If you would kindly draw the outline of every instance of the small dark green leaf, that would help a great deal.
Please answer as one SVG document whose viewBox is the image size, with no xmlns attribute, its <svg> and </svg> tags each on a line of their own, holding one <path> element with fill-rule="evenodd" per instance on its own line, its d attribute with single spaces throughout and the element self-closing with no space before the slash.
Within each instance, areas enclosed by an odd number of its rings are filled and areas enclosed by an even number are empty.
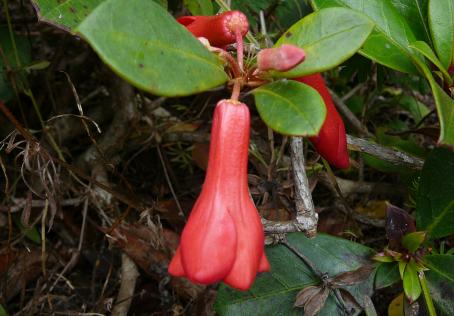
<svg viewBox="0 0 454 316">
<path fill-rule="evenodd" d="M 210 0 L 184 0 L 184 4 L 188 9 L 192 15 L 212 15 L 213 13 L 213 8 L 212 1 Z"/>
<path fill-rule="evenodd" d="M 377 271 L 375 276 L 374 287 L 375 289 L 379 289 L 387 287 L 392 285 L 401 280 L 400 279 L 398 264 L 397 262 L 392 262 L 394 263 L 383 263 L 378 266 Z"/>
<path fill-rule="evenodd" d="M 323 100 L 317 91 L 309 86 L 293 80 L 282 80 L 261 86 L 253 91 L 255 99 L 256 106 L 261 117 L 268 126 L 279 133 L 287 135 L 312 136 L 317 135 L 325 119 L 326 113 L 326 109 Z"/>
<path fill-rule="evenodd" d="M 454 255 L 428 255 L 424 257 L 424 259 L 427 266 L 430 270 L 425 272 L 426 277 L 430 292 L 432 298 L 439 315 L 454 315 Z"/>
<path fill-rule="evenodd" d="M 29 227 L 25 227 L 21 222 L 21 220 L 17 217 L 15 217 L 13 218 L 15 223 L 22 233 L 29 239 L 38 245 L 41 244 L 41 236 L 36 227 L 34 226 Z"/>
<path fill-rule="evenodd" d="M 93 11 L 76 29 L 86 39 L 105 62 L 118 74 L 139 88 L 157 95 L 170 96 L 178 96 L 194 94 L 223 84 L 227 79 L 221 61 L 209 51 L 168 13 L 159 5 L 152 1 L 132 0 L 128 1 L 118 0 L 106 0 Z"/>
<path fill-rule="evenodd" d="M 407 262 L 402 260 L 398 262 L 399 273 L 402 280 L 404 278 L 404 274 L 407 264 Z"/>
<path fill-rule="evenodd" d="M 447 68 L 454 63 L 454 2 L 449 0 L 442 1 L 438 0 L 429 0 L 429 23 L 433 41 L 435 49 L 440 60 L 444 67 Z"/>
<path fill-rule="evenodd" d="M 260 274 L 249 291 L 243 292 L 233 290 L 225 286 L 221 286 L 216 299 L 215 308 L 219 315 L 224 316 L 228 315 L 237 316 L 266 316 L 275 315 L 298 316 L 302 314 L 302 309 L 294 307 L 296 296 L 302 289 L 319 283 L 318 279 L 300 258 L 283 245 L 266 247 L 266 253 L 271 265 L 271 272 Z M 366 264 L 370 263 L 367 259 L 374 253 L 371 249 L 350 241 L 327 235 L 320 234 L 313 239 L 308 239 L 301 233 L 294 233 L 287 235 L 288 243 L 302 253 L 322 271 L 334 276 L 349 271 L 353 271 Z M 352 286 L 346 287 L 358 302 L 362 304 L 364 295 L 372 295 L 374 272 L 366 281 Z M 342 314 L 334 297 L 330 293 L 325 304 L 318 316 L 338 315 Z"/>
<path fill-rule="evenodd" d="M 417 41 L 412 43 L 408 46 L 410 47 L 421 53 L 435 65 L 438 67 L 438 68 L 442 73 L 444 77 L 448 82 L 449 84 L 453 83 L 447 70 L 435 54 L 427 43 L 422 41 Z"/>
<path fill-rule="evenodd" d="M 0 46 L 2 49 L 2 54 L 0 57 L 0 100 L 4 102 L 11 100 L 14 95 L 13 89 L 11 83 L 13 79 L 18 90 L 22 90 L 24 86 L 23 81 L 25 74 L 23 66 L 30 64 L 31 58 L 29 41 L 24 36 L 18 36 L 13 34 L 15 42 L 15 49 L 11 39 L 10 34 L 7 27 L 0 27 Z"/>
<path fill-rule="evenodd" d="M 413 232 L 408 234 L 403 237 L 402 242 L 403 247 L 407 249 L 410 253 L 414 253 L 421 245 L 424 241 L 427 235 L 427 233 L 423 231 L 419 231 L 417 232 Z"/>
<path fill-rule="evenodd" d="M 417 269 L 414 261 L 410 260 L 406 266 L 403 276 L 403 285 L 405 294 L 411 303 L 412 302 L 416 301 L 419 297 L 422 291 L 421 286 L 419 280 Z"/>
<path fill-rule="evenodd" d="M 447 95 L 445 91 L 437 84 L 433 78 L 429 79 L 434 97 L 437 109 L 437 113 L 439 118 L 441 128 L 439 142 L 446 145 L 450 146 L 454 149 L 454 99 Z"/>
<path fill-rule="evenodd" d="M 413 73 L 419 73 L 412 61 L 415 55 L 408 46 L 412 42 L 416 40 L 415 36 L 402 15 L 397 10 L 392 4 L 390 0 L 369 0 L 365 1 L 345 0 L 311 0 L 313 7 L 317 10 L 329 7 L 347 7 L 361 12 L 367 16 L 375 23 L 375 27 L 372 33 L 366 41 L 360 51 L 360 53 L 369 58 L 388 67 L 404 72 Z"/>
<path fill-rule="evenodd" d="M 416 122 L 417 123 L 421 121 L 426 115 L 430 113 L 430 109 L 423 103 L 418 101 L 414 96 L 410 96 L 405 94 L 396 99 L 398 103 L 402 108 L 403 108 L 409 112 L 410 112 Z"/>
<path fill-rule="evenodd" d="M 375 254 L 371 259 L 375 261 L 381 262 L 384 263 L 389 263 L 395 261 L 393 257 L 385 254 L 385 253 L 382 252 L 382 253 Z"/>
<path fill-rule="evenodd" d="M 50 64 L 50 62 L 45 60 L 46 61 L 38 61 L 30 64 L 25 67 L 24 69 L 28 71 L 37 70 L 42 70 L 48 68 Z"/>
<path fill-rule="evenodd" d="M 425 163 L 421 175 L 418 192 L 416 198 L 416 218 L 418 229 L 427 231 L 429 238 L 438 238 L 446 236 L 454 232 L 454 153 L 448 149 L 444 148 L 439 148 L 432 151 Z"/>
<path fill-rule="evenodd" d="M 0 303 L 0 316 L 8 316 L 8 314 L 2 305 Z"/>
<path fill-rule="evenodd" d="M 287 72 L 274 74 L 275 76 L 286 77 L 296 77 L 325 71 L 339 65 L 350 57 L 360 48 L 371 32 L 373 28 L 373 23 L 365 16 L 355 11 L 343 8 L 330 8 L 309 14 L 291 27 L 277 42 L 275 46 L 280 46 L 284 44 L 292 44 L 303 48 L 306 53 L 306 60 L 297 67 Z"/>
</svg>

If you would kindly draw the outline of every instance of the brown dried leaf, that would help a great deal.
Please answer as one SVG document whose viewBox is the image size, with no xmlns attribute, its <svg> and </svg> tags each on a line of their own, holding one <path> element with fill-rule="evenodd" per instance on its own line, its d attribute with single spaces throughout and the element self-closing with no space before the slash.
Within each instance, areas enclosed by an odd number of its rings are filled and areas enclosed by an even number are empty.
<svg viewBox="0 0 454 316">
<path fill-rule="evenodd" d="M 26 228 L 31 228 L 30 217 L 32 206 L 32 193 L 29 189 L 27 192 L 24 208 L 21 215 L 21 221 L 22 225 Z"/>
<path fill-rule="evenodd" d="M 20 292 L 22 288 L 26 286 L 30 282 L 36 279 L 42 273 L 42 266 L 41 261 L 42 257 L 41 250 L 37 249 L 36 250 L 16 252 L 4 251 L 0 257 L 0 262 L 2 262 L 2 273 L 5 277 L 0 284 L 0 291 L 7 302 Z M 50 265 L 56 261 L 44 258 L 48 263 Z"/>
<path fill-rule="evenodd" d="M 194 162 L 197 166 L 203 170 L 207 170 L 208 160 L 209 148 L 209 144 L 205 143 L 196 143 L 193 145 L 192 154 L 192 158 Z"/>
<path fill-rule="evenodd" d="M 304 309 L 304 315 L 307 316 L 314 316 L 318 314 L 323 307 L 330 292 L 330 288 L 324 287 L 305 304 Z"/>
<path fill-rule="evenodd" d="M 201 124 L 201 122 L 194 122 L 190 123 L 184 122 L 177 122 L 170 124 L 166 131 L 168 133 L 189 132 L 193 132 L 199 128 Z"/>
<path fill-rule="evenodd" d="M 322 289 L 321 287 L 317 286 L 309 286 L 299 291 L 296 297 L 296 299 L 294 305 L 296 307 L 303 307 L 311 298 L 319 293 Z"/>
<path fill-rule="evenodd" d="M 319 232 L 328 233 L 326 234 L 337 236 L 342 236 L 343 233 L 347 231 L 351 231 L 355 233 L 359 233 L 356 222 L 351 218 L 345 218 L 342 216 L 337 216 L 334 212 L 328 211 L 324 211 L 319 214 L 318 229 Z"/>
<path fill-rule="evenodd" d="M 354 296 L 347 290 L 342 288 L 340 288 L 338 289 L 343 299 L 347 306 L 345 306 L 349 309 L 354 309 L 358 310 L 362 309 L 362 307 L 358 302 Z"/>
<path fill-rule="evenodd" d="M 339 274 L 335 276 L 332 280 L 332 285 L 335 287 L 347 286 L 356 284 L 366 280 L 374 269 L 374 266 L 370 265 L 365 265 L 355 270 L 342 273 Z"/>
<path fill-rule="evenodd" d="M 149 227 L 142 225 L 129 225 L 123 224 L 115 229 L 111 234 L 114 237 L 113 242 L 118 246 L 140 267 L 149 275 L 157 280 L 162 280 L 162 275 L 167 273 L 167 267 L 176 248 L 179 237 L 175 232 L 167 229 L 163 229 L 162 234 L 163 237 L 159 247 L 155 242 L 155 233 Z M 183 297 L 192 300 L 198 297 L 202 293 L 205 288 L 204 286 L 196 285 L 183 278 L 172 278 L 170 282 L 171 286 Z M 109 227 L 101 229 L 106 233 L 109 232 Z"/>
<path fill-rule="evenodd" d="M 363 214 L 369 217 L 380 219 L 385 218 L 388 205 L 387 201 L 385 200 L 370 200 L 365 204 L 367 205 L 360 205 L 355 207 L 355 210 L 359 213 Z"/>
</svg>

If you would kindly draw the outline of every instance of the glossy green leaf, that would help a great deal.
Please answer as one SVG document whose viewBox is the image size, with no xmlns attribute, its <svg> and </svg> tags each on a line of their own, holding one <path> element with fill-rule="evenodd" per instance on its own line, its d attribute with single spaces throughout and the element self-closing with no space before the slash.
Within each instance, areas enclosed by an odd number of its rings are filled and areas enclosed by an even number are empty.
<svg viewBox="0 0 454 316">
<path fill-rule="evenodd" d="M 105 0 L 92 0 L 88 1 L 80 0 L 32 0 L 38 13 L 39 20 L 49 23 L 69 31 L 73 31 L 93 10 Z"/>
<path fill-rule="evenodd" d="M 428 255 L 424 257 L 424 259 L 427 266 L 430 270 L 425 272 L 427 281 L 434 304 L 439 315 L 454 315 L 454 255 Z"/>
<path fill-rule="evenodd" d="M 454 149 L 454 100 L 436 83 L 434 79 L 430 79 L 430 82 L 436 105 L 437 109 L 437 113 L 439 118 L 441 128 L 439 142 L 442 144 L 447 145 Z"/>
<path fill-rule="evenodd" d="M 325 71 L 339 65 L 350 57 L 360 48 L 371 32 L 373 28 L 373 23 L 365 16 L 355 11 L 343 8 L 332 8 L 321 10 L 308 15 L 288 29 L 277 42 L 274 46 L 280 46 L 284 44 L 292 44 L 303 48 L 306 53 L 306 57 L 305 61 L 295 68 L 290 71 L 281 73 L 276 72 L 273 76 L 282 77 L 297 77 Z"/>
<path fill-rule="evenodd" d="M 266 247 L 266 254 L 271 266 L 271 272 L 260 274 L 251 289 L 245 292 L 236 291 L 224 285 L 220 287 L 216 300 L 215 308 L 219 315 L 224 316 L 228 315 L 239 316 L 302 315 L 303 309 L 293 307 L 297 293 L 303 288 L 309 285 L 316 285 L 318 281 L 309 268 L 291 251 L 283 245 Z M 350 241 L 327 235 L 320 234 L 314 239 L 307 239 L 303 233 L 292 233 L 287 236 L 289 243 L 295 248 L 302 253 L 322 271 L 332 276 L 348 271 L 352 271 L 367 263 L 369 257 L 374 253 L 371 249 Z M 364 295 L 372 295 L 373 285 L 374 272 L 367 280 L 354 286 L 346 287 L 359 302 L 363 302 Z M 340 315 L 341 313 L 332 294 L 330 294 L 326 303 L 319 315 L 323 316 L 334 315 Z"/>
<path fill-rule="evenodd" d="M 399 273 L 402 280 L 404 278 L 404 274 L 406 267 L 408 263 L 405 261 L 402 260 L 398 262 L 398 265 Z"/>
<path fill-rule="evenodd" d="M 92 46 L 104 61 L 116 72 L 125 79 L 141 89 L 157 95 L 170 96 L 178 96 L 194 94 L 223 84 L 227 79 L 221 61 L 207 49 L 159 5 L 152 1 L 131 0 L 126 2 L 122 0 L 107 0 L 97 7 L 76 29 Z"/>
<path fill-rule="evenodd" d="M 56 26 L 70 32 L 74 32 L 74 30 L 96 7 L 106 0 L 91 0 L 87 1 L 81 0 L 31 0 L 37 12 L 39 20 Z M 167 8 L 167 0 L 152 0 L 154 1 L 162 6 L 162 7 Z"/>
<path fill-rule="evenodd" d="M 413 63 L 412 59 L 417 58 L 408 45 L 416 40 L 415 36 L 402 15 L 397 10 L 392 4 L 390 0 L 369 0 L 365 1 L 351 0 L 311 0 L 313 7 L 317 10 L 329 7 L 347 7 L 358 11 L 366 15 L 375 23 L 375 27 L 372 33 L 366 41 L 360 51 L 361 54 L 377 62 L 386 66 L 403 72 L 414 73 L 419 73 Z"/>
<path fill-rule="evenodd" d="M 418 232 L 413 232 L 408 234 L 403 237 L 402 242 L 402 246 L 407 249 L 410 253 L 413 253 L 419 248 L 426 238 L 427 234 L 423 231 L 416 231 Z"/>
<path fill-rule="evenodd" d="M 400 96 L 396 99 L 396 100 L 399 106 L 410 112 L 417 124 L 418 123 L 425 117 L 425 116 L 431 112 L 431 111 L 424 103 L 420 102 L 413 96 L 410 96 L 405 94 Z"/>
<path fill-rule="evenodd" d="M 408 46 L 416 50 L 421 53 L 435 65 L 442 73 L 445 79 L 446 80 L 450 83 L 452 83 L 452 81 L 446 69 L 438 58 L 427 43 L 422 41 L 417 41 L 412 43 Z"/>
<path fill-rule="evenodd" d="M 418 229 L 427 231 L 429 238 L 437 238 L 446 236 L 454 232 L 454 153 L 448 149 L 444 148 L 437 148 L 432 151 L 425 163 L 421 175 L 418 192 L 416 198 L 416 220 Z"/>
<path fill-rule="evenodd" d="M 254 96 L 257 109 L 264 122 L 271 128 L 277 132 L 287 135 L 310 136 L 317 135 L 325 119 L 326 113 L 326 108 L 320 95 L 316 90 L 309 86 L 293 80 L 282 80 L 261 86 L 253 91 Z"/>
<path fill-rule="evenodd" d="M 389 263 L 383 263 L 378 266 L 375 277 L 374 286 L 375 289 L 379 289 L 387 287 L 392 285 L 399 281 L 400 281 L 400 277 L 399 273 L 398 264 L 397 262 L 391 262 Z"/>
<path fill-rule="evenodd" d="M 422 290 L 419 280 L 417 268 L 415 263 L 413 259 L 407 263 L 403 276 L 403 284 L 404 292 L 409 301 L 413 302 L 417 300 L 421 294 Z"/>
<path fill-rule="evenodd" d="M 184 4 L 188 9 L 192 15 L 212 15 L 213 13 L 213 8 L 212 1 L 210 0 L 183 0 Z"/>
<path fill-rule="evenodd" d="M 393 5 L 404 18 L 407 23 L 415 36 L 419 40 L 426 41 L 427 43 L 431 43 L 431 39 L 429 27 L 428 22 L 428 0 L 391 0 Z"/>
<path fill-rule="evenodd" d="M 415 60 L 419 67 L 422 72 L 428 81 L 432 91 L 434 97 L 441 130 L 440 132 L 439 143 L 449 146 L 454 150 L 454 99 L 449 96 L 438 84 L 434 78 L 428 66 L 424 63 L 418 60 Z"/>
<path fill-rule="evenodd" d="M 445 69 L 454 64 L 454 2 L 451 0 L 429 0 L 429 23 L 434 46 L 438 56 Z"/>
</svg>

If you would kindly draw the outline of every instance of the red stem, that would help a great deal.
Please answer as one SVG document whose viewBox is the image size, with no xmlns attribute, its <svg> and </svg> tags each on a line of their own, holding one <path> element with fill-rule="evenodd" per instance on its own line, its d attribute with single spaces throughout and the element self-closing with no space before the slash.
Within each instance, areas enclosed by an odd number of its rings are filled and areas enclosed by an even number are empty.
<svg viewBox="0 0 454 316">
<path fill-rule="evenodd" d="M 243 62 L 244 48 L 244 44 L 243 37 L 239 28 L 237 28 L 237 29 L 235 32 L 237 48 L 237 58 L 239 67 L 241 71 L 242 73 L 243 71 Z"/>
</svg>

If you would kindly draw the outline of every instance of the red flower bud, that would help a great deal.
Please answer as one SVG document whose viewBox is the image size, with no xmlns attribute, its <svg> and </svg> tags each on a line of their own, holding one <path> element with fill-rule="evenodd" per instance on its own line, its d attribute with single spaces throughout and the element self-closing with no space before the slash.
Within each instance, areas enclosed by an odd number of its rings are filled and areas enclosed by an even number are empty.
<svg viewBox="0 0 454 316">
<path fill-rule="evenodd" d="M 322 127 L 319 133 L 316 137 L 309 138 L 314 145 L 318 153 L 332 165 L 338 168 L 345 169 L 349 168 L 349 158 L 347 149 L 347 145 L 345 127 L 341 117 L 337 111 L 321 74 L 314 74 L 308 76 L 296 78 L 294 79 L 312 87 L 317 90 L 324 100 L 327 110 L 326 118 Z"/>
<path fill-rule="evenodd" d="M 169 266 L 169 273 L 175 276 L 184 276 L 196 283 L 207 284 L 222 281 L 235 288 L 246 291 L 252 284 L 257 272 L 267 271 L 270 267 L 264 253 L 264 234 L 260 218 L 249 193 L 247 175 L 248 153 L 250 126 L 250 116 L 248 107 L 244 104 L 234 100 L 221 100 L 217 105 L 214 113 L 211 134 L 211 139 L 207 171 L 202 190 L 194 206 L 187 223 L 182 233 L 180 244 Z"/>
<path fill-rule="evenodd" d="M 275 48 L 262 49 L 257 55 L 257 66 L 259 71 L 275 70 L 278 71 L 287 71 L 293 68 L 302 62 L 305 58 L 305 52 L 303 49 L 293 45 L 287 44 L 282 45 L 282 46 Z"/>
<path fill-rule="evenodd" d="M 248 32 L 249 28 L 247 17 L 241 11 L 227 11 L 218 15 L 212 16 L 184 16 L 177 19 L 178 22 L 186 27 L 194 36 L 207 38 L 212 46 L 219 47 L 234 43 L 236 40 L 236 32 L 239 31 L 243 37 Z"/>
</svg>

